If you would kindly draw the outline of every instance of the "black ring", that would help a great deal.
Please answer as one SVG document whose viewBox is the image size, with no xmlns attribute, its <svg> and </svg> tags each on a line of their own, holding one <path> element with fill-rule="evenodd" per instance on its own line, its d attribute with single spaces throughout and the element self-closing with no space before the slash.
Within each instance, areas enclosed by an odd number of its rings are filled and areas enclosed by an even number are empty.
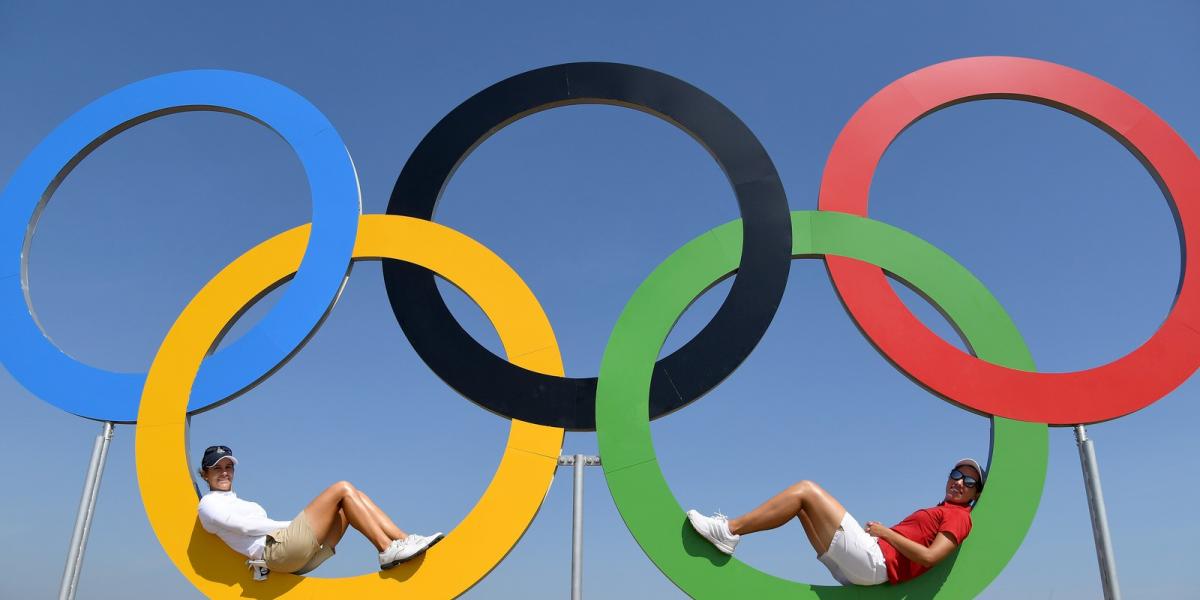
<svg viewBox="0 0 1200 600">
<path fill-rule="evenodd" d="M 535 112 L 575 104 L 610 104 L 636 109 L 663 119 L 688 133 L 710 152 L 732 184 L 743 221 L 744 241 L 738 272 L 726 299 L 710 322 L 688 344 L 656 363 L 650 398 L 651 419 L 668 414 L 699 398 L 733 372 L 757 345 L 774 316 L 786 286 L 791 260 L 791 225 L 787 199 L 777 171 L 758 139 L 729 109 L 703 91 L 674 77 L 636 66 L 610 63 L 570 63 L 532 70 L 501 81 L 472 96 L 449 113 L 425 136 L 404 165 L 393 190 L 386 213 L 432 220 L 436 204 L 454 171 L 476 146 L 507 125 Z M 504 417 L 573 430 L 594 430 L 596 378 L 570 378 L 544 375 L 515 366 L 484 348 L 458 324 L 437 290 L 433 272 L 405 262 L 385 259 L 382 263 L 385 284 L 393 312 L 417 353 L 441 379 L 473 402 Z"/>
</svg>

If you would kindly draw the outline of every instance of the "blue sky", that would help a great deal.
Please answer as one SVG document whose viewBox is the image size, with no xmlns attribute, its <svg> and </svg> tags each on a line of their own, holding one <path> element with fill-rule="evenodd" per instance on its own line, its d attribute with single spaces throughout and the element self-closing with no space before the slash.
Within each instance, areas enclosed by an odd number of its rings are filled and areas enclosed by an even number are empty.
<svg viewBox="0 0 1200 600">
<path fill-rule="evenodd" d="M 582 59 L 626 62 L 666 72 L 698 86 L 731 108 L 760 138 L 781 174 L 792 209 L 814 209 L 824 161 L 841 126 L 870 95 L 906 73 L 943 60 L 993 53 L 1055 61 L 1105 79 L 1150 106 L 1194 148 L 1200 143 L 1200 8 L 1191 3 L 855 3 L 647 5 L 643 3 L 400 6 L 289 3 L 146 5 L 0 2 L 0 183 L 42 138 L 84 104 L 125 84 L 164 72 L 195 68 L 236 69 L 273 79 L 307 97 L 336 125 L 356 163 L 365 213 L 383 212 L 394 180 L 415 144 L 448 110 L 489 84 L 531 68 Z M 1042 371 L 1072 371 L 1112 362 L 1150 337 L 1169 310 L 1181 266 L 1172 216 L 1152 178 L 1121 144 L 1079 119 L 1049 108 L 1006 100 L 956 106 L 925 119 L 899 136 L 880 164 L 871 192 L 871 216 L 922 236 L 970 268 L 1008 308 Z M 84 160 L 52 198 L 31 241 L 30 292 L 45 331 L 63 350 L 90 364 L 114 370 L 143 371 L 185 302 L 224 265 L 263 239 L 310 219 L 307 183 L 288 145 L 257 123 L 220 113 L 191 113 L 154 120 L 120 135 Z M 875 352 L 843 312 L 819 260 L 795 261 L 782 307 L 760 345 L 742 367 L 710 395 L 653 425 L 656 448 L 671 488 L 684 505 L 739 514 L 798 478 L 820 481 L 861 520 L 893 522 L 938 499 L 946 467 L 961 456 L 987 457 L 988 423 L 919 389 Z M 435 219 L 477 238 L 511 264 L 536 293 L 556 330 L 569 375 L 594 375 L 615 318 L 640 281 L 677 246 L 737 215 L 731 190 L 715 163 L 686 134 L 648 115 L 613 107 L 577 106 L 533 115 L 497 133 L 466 159 L 444 194 Z M 211 443 L 227 443 L 242 457 L 236 489 L 286 519 L 328 483 L 347 478 L 372 494 L 402 527 L 418 531 L 450 528 L 469 511 L 496 467 L 507 423 L 456 395 L 423 366 L 394 322 L 376 263 L 359 263 L 326 325 L 294 359 L 246 396 L 192 420 L 192 454 Z M 1194 464 L 1195 381 L 1144 410 L 1094 427 L 1120 578 L 1128 597 L 1180 597 L 1200 594 L 1189 560 L 1198 528 L 1175 504 L 1200 495 Z M 0 371 L 7 491 L 0 498 L 2 597 L 47 597 L 57 590 L 91 443 L 100 426 L 44 403 Z M 1095 598 L 1099 581 L 1075 444 L 1069 429 L 1055 429 L 1044 498 L 1027 541 L 984 598 Z M 80 585 L 82 598 L 199 597 L 161 552 L 145 517 L 134 476 L 133 427 L 121 426 L 113 443 Z M 598 468 L 586 475 L 585 591 L 594 598 L 682 596 L 642 553 L 619 518 Z M 562 471 L 524 539 L 470 597 L 561 598 L 569 583 L 571 475 Z M 769 573 L 805 581 L 833 583 L 809 549 L 798 523 L 744 541 L 738 556 Z M 375 555 L 362 539 L 348 539 L 319 575 L 338 576 L 370 571 Z M 681 320 L 666 348 L 675 349 L 708 321 L 728 286 L 711 289 Z M 466 297 L 443 285 L 455 313 L 481 342 L 498 349 L 495 333 Z M 905 292 L 905 300 L 942 336 L 954 333 L 919 297 Z M 595 452 L 595 434 L 568 434 L 564 452 Z M 235 337 L 264 312 L 278 292 L 246 315 L 231 334 Z"/>
</svg>

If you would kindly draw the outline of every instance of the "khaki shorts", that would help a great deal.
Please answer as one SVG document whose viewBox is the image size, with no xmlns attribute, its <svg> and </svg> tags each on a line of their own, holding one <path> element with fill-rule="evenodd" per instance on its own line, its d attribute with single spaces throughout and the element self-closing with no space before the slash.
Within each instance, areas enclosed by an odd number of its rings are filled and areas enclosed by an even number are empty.
<svg viewBox="0 0 1200 600">
<path fill-rule="evenodd" d="M 263 557 L 271 571 L 285 573 L 304 574 L 318 567 L 326 560 L 335 554 L 334 548 L 321 545 L 317 539 L 303 511 L 290 522 L 288 527 L 277 530 L 267 535 L 266 544 Z"/>
</svg>

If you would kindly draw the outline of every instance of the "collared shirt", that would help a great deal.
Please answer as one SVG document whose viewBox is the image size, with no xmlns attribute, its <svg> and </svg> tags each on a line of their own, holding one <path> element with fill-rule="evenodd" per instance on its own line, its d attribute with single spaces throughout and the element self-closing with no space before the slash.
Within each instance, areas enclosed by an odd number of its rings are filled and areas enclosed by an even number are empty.
<svg viewBox="0 0 1200 600">
<path fill-rule="evenodd" d="M 291 522 L 271 520 L 259 504 L 239 499 L 233 491 L 210 491 L 201 498 L 198 509 L 200 522 L 205 530 L 218 536 L 232 549 L 249 558 L 256 559 L 260 558 L 265 547 L 265 535 L 287 527 Z"/>
<path fill-rule="evenodd" d="M 970 532 L 972 525 L 969 506 L 943 502 L 934 507 L 917 510 L 891 529 L 904 537 L 928 547 L 940 532 L 946 532 L 952 535 L 956 543 L 961 545 Z M 896 584 L 916 577 L 930 569 L 908 559 L 884 539 L 880 539 L 878 543 L 884 557 L 890 583 Z"/>
</svg>

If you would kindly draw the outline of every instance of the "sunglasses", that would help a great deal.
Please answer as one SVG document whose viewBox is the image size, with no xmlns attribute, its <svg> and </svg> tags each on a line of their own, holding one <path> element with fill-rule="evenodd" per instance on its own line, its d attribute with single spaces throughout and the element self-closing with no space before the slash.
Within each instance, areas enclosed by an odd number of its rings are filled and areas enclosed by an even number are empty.
<svg viewBox="0 0 1200 600">
<path fill-rule="evenodd" d="M 978 485 L 979 481 L 973 477 L 967 475 L 957 469 L 953 469 L 949 474 L 949 478 L 953 480 L 962 480 L 964 484 L 967 488 L 975 489 Z"/>
<path fill-rule="evenodd" d="M 228 454 L 232 454 L 231 449 L 227 446 L 219 445 L 217 446 L 211 446 L 205 449 L 205 454 L 219 451 Z"/>
</svg>

